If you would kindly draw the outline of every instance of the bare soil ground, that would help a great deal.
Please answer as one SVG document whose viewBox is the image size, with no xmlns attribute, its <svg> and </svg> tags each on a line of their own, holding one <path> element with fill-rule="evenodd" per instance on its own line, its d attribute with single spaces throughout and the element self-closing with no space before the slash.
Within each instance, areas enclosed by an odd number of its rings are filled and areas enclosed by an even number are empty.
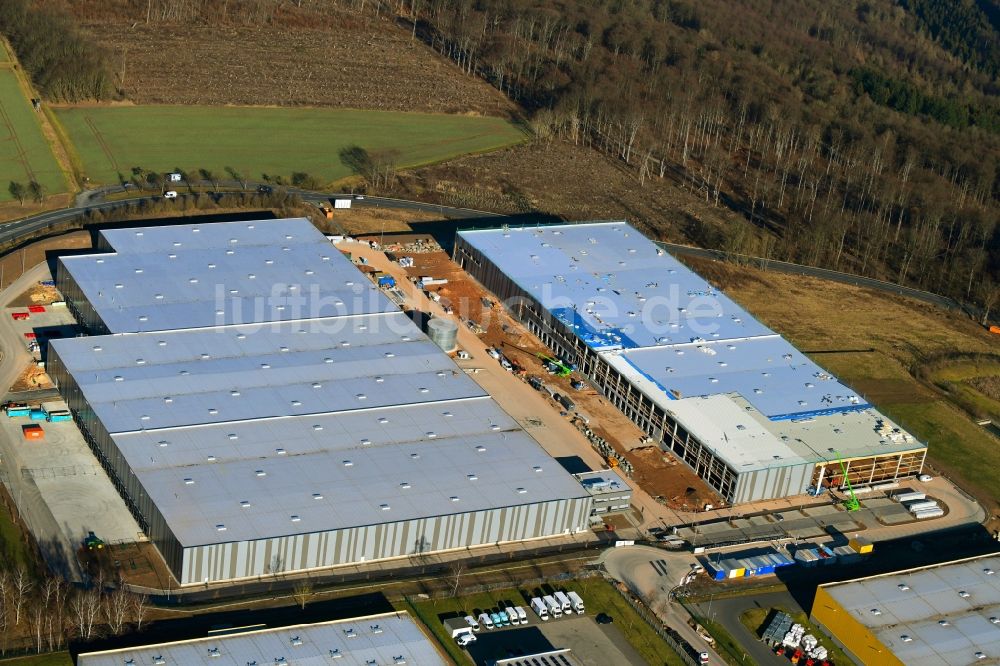
<svg viewBox="0 0 1000 666">
<path fill-rule="evenodd" d="M 10 302 L 8 307 L 25 307 L 31 305 L 48 305 L 57 300 L 61 300 L 61 296 L 55 287 L 46 285 L 36 284 Z"/>
<path fill-rule="evenodd" d="M 44 369 L 34 365 L 29 365 L 9 389 L 13 392 L 27 391 L 38 389 L 46 389 L 53 388 L 54 385 Z"/>
<path fill-rule="evenodd" d="M 37 241 L 19 250 L 13 251 L 0 258 L 0 289 L 12 283 L 19 277 L 24 269 L 29 269 L 46 259 L 46 253 L 53 250 L 65 250 L 91 248 L 91 240 L 89 232 L 83 231 L 76 231 L 66 234 Z M 24 294 L 14 302 L 16 305 L 25 304 L 19 299 L 28 298 L 29 294 Z"/>
<path fill-rule="evenodd" d="M 119 79 L 124 64 L 124 82 L 117 81 L 129 101 L 142 104 L 323 106 L 368 109 L 509 115 L 516 107 L 501 94 L 483 81 L 465 74 L 410 35 L 410 31 L 386 19 L 352 13 L 332 2 L 281 3 L 268 1 L 252 3 L 205 3 L 211 16 L 163 18 L 156 2 L 151 22 L 146 22 L 147 3 L 124 0 L 67 0 L 84 31 L 109 51 Z M 275 8 L 265 16 L 251 19 L 244 13 L 258 7 Z M 226 18 L 222 18 L 223 4 L 230 6 Z"/>
</svg>

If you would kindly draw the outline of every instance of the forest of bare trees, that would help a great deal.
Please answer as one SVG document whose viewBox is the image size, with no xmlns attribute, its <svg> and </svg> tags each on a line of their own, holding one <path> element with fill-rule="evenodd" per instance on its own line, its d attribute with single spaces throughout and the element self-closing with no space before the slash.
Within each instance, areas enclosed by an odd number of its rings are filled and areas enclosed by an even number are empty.
<svg viewBox="0 0 1000 666">
<path fill-rule="evenodd" d="M 148 619 L 149 608 L 147 596 L 128 591 L 120 581 L 113 585 L 106 585 L 102 579 L 94 580 L 91 586 L 84 588 L 72 586 L 61 578 L 49 575 L 39 578 L 27 569 L 20 567 L 0 569 L 0 657 L 12 651 L 50 652 L 63 649 L 70 640 L 89 641 L 102 637 L 117 636 L 133 630 L 140 631 Z"/>
<path fill-rule="evenodd" d="M 892 46 L 893 34 L 908 26 L 898 13 L 888 13 L 874 30 L 878 3 L 867 4 L 864 23 L 853 23 L 820 11 L 810 25 L 810 3 L 770 2 L 772 12 L 796 8 L 801 13 L 770 33 L 779 46 L 761 42 L 741 44 L 738 31 L 730 28 L 730 42 L 711 34 L 740 11 L 671 1 L 570 3 L 558 14 L 535 0 L 466 1 L 462 0 L 413 0 L 399 5 L 416 13 L 425 39 L 470 74 L 481 75 L 532 112 L 535 133 L 598 148 L 631 166 L 640 181 L 655 177 L 676 179 L 713 205 L 729 207 L 751 223 L 704 231 L 698 240 L 730 251 L 761 255 L 879 277 L 982 303 L 995 290 L 1000 271 L 997 253 L 998 137 L 988 129 L 968 126 L 961 132 L 924 119 L 878 109 L 871 99 L 859 97 L 850 80 L 850 60 L 829 72 L 786 72 L 766 61 L 802 69 L 807 64 L 786 62 L 808 52 L 865 51 L 865 41 L 879 38 Z M 961 100 L 995 113 L 997 102 L 987 78 L 966 71 L 963 96 L 944 87 L 932 91 L 942 99 Z M 943 76 L 928 64 L 926 79 Z M 914 49 L 912 60 L 931 60 Z"/>
</svg>

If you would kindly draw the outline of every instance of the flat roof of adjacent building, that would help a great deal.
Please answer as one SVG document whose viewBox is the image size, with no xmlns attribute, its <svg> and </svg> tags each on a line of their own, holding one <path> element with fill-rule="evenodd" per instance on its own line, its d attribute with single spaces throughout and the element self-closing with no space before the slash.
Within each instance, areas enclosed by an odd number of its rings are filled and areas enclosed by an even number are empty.
<svg viewBox="0 0 1000 666">
<path fill-rule="evenodd" d="M 298 666 L 327 666 L 333 663 L 343 666 L 395 665 L 444 666 L 449 663 L 411 617 L 406 612 L 400 612 L 326 622 L 256 630 L 168 643 L 79 654 L 78 666 L 120 666 L 124 664 L 178 666 L 205 666 L 257 664 L 261 666 L 276 666 L 283 664 Z"/>
<path fill-rule="evenodd" d="M 341 254 L 306 218 L 293 218 L 102 230 L 103 243 L 114 251 L 59 258 L 111 333 L 185 329 L 244 323 L 283 321 L 398 310 L 381 292 L 369 288 L 368 281 L 348 261 L 334 261 Z"/>
<path fill-rule="evenodd" d="M 847 459 L 925 447 L 873 409 L 867 401 L 624 221 L 459 231 L 459 235 L 488 258 L 656 404 L 668 412 L 738 471 L 825 460 L 832 449 Z"/>
<path fill-rule="evenodd" d="M 904 663 L 910 666 L 958 666 L 978 662 L 977 653 L 983 653 L 985 659 L 996 660 L 1000 655 L 1000 576 L 1000 555 L 987 555 L 942 564 L 843 582 L 824 584 L 823 588 L 852 618 L 867 628 Z"/>
<path fill-rule="evenodd" d="M 598 470 L 580 473 L 574 475 L 586 490 L 593 496 L 599 496 L 611 493 L 631 492 L 632 488 L 625 478 L 616 470 L 612 469 Z"/>
<path fill-rule="evenodd" d="M 586 491 L 403 313 L 394 311 L 246 324 L 230 324 L 54 340 L 51 346 L 181 545 L 186 547 L 278 537 L 587 497 Z M 380 303 L 366 291 L 378 291 L 310 225 L 281 220 L 255 223 L 267 238 L 282 238 L 286 221 L 303 246 L 314 236 L 327 246 L 329 270 L 346 277 L 349 270 L 358 282 L 361 303 Z M 231 233 L 209 232 L 211 225 L 202 225 L 199 242 L 212 238 L 225 244 Z M 159 227 L 140 237 L 129 229 L 122 248 L 163 232 Z M 274 267 L 293 270 L 296 258 L 279 253 Z M 184 224 L 159 241 L 192 233 Z M 166 275 L 157 288 L 169 294 L 173 287 Z"/>
</svg>

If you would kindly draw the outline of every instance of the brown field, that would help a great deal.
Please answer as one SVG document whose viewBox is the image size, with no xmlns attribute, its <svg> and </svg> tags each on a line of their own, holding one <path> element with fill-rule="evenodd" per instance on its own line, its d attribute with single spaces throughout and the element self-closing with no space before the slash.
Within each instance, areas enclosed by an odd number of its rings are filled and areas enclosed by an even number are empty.
<svg viewBox="0 0 1000 666">
<path fill-rule="evenodd" d="M 508 115 L 516 108 L 505 97 L 478 78 L 467 76 L 418 40 L 411 40 L 410 31 L 385 19 L 351 13 L 337 7 L 335 2 L 307 2 L 299 9 L 291 3 L 264 2 L 252 3 L 230 2 L 227 17 L 216 16 L 160 20 L 155 8 L 164 3 L 154 2 L 153 20 L 146 24 L 147 3 L 124 0 L 66 0 L 83 29 L 110 52 L 116 77 L 120 80 L 124 62 L 124 85 L 117 81 L 128 101 L 142 104 L 319 106 L 385 110 Z M 246 21 L 244 5 L 277 7 L 263 20 Z M 221 12 L 222 3 L 206 3 L 207 11 Z"/>
</svg>

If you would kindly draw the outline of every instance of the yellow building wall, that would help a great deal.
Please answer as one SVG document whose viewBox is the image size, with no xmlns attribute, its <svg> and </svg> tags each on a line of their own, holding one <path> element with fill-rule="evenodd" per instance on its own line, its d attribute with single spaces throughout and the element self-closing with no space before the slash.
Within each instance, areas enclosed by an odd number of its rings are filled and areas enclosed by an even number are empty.
<svg viewBox="0 0 1000 666">
<path fill-rule="evenodd" d="M 905 666 L 872 632 L 857 620 L 835 600 L 831 596 L 821 585 L 817 590 L 812 609 L 811 617 L 821 625 L 857 659 L 865 666 Z"/>
</svg>

